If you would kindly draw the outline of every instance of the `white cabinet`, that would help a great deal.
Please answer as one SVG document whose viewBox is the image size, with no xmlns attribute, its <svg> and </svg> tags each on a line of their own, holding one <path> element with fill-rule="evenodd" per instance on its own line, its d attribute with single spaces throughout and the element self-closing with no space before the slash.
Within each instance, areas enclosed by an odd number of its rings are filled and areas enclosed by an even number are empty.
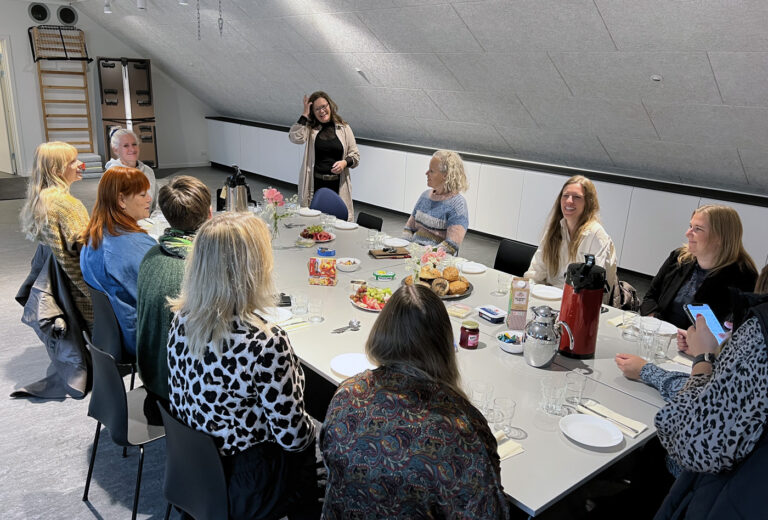
<svg viewBox="0 0 768 520">
<path fill-rule="evenodd" d="M 691 215 L 698 205 L 699 197 L 689 196 L 634 187 L 632 195 L 621 257 L 621 267 L 642 273 L 654 275 L 672 250 L 683 245 L 686 241 L 684 234 L 688 227 Z"/>
<path fill-rule="evenodd" d="M 483 164 L 480 169 L 477 187 L 477 209 L 475 219 L 471 221 L 472 227 L 481 231 L 502 237 L 516 239 L 518 230 L 518 224 L 525 176 L 525 172 L 512 168 Z"/>
<path fill-rule="evenodd" d="M 227 122 L 212 120 L 208 119 L 209 155 L 210 161 L 229 166 L 240 163 L 240 129 L 241 125 Z"/>
<path fill-rule="evenodd" d="M 404 204 L 406 153 L 399 151 L 360 145 L 359 149 L 361 158 L 359 166 L 351 171 L 352 192 L 354 199 L 397 211 L 409 211 L 403 209 Z"/>
<path fill-rule="evenodd" d="M 567 178 L 563 176 L 536 172 L 526 171 L 524 179 L 523 193 L 520 206 L 520 214 L 517 231 L 517 240 L 531 244 L 538 245 L 548 220 L 549 215 L 555 201 L 564 183 Z"/>
<path fill-rule="evenodd" d="M 618 264 L 623 266 L 621 262 L 621 256 L 633 187 L 615 184 L 605 182 L 595 181 L 600 207 L 600 220 L 605 230 L 612 239 L 614 243 Z"/>
</svg>

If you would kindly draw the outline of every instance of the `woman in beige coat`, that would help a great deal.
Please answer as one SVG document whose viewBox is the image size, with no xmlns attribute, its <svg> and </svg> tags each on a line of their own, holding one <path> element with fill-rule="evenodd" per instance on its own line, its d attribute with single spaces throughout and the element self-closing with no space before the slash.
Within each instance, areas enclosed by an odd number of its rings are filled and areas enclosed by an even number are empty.
<svg viewBox="0 0 768 520">
<path fill-rule="evenodd" d="M 358 166 L 360 157 L 353 132 L 347 123 L 339 116 L 337 106 L 325 92 L 318 91 L 303 99 L 303 112 L 297 123 L 292 126 L 289 133 L 289 140 L 296 144 L 305 144 L 305 152 L 299 175 L 298 188 L 299 198 L 301 206 L 309 206 L 315 190 L 325 187 L 337 192 L 347 205 L 349 222 L 355 220 L 351 192 L 350 169 Z"/>
</svg>

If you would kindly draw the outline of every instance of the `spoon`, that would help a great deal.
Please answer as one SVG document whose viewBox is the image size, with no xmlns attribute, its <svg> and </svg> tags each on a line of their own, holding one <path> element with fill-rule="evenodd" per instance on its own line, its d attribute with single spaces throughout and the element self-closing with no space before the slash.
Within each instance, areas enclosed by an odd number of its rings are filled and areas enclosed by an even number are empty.
<svg viewBox="0 0 768 520">
<path fill-rule="evenodd" d="M 340 328 L 334 329 L 331 333 L 342 333 L 348 330 L 358 331 L 361 324 L 359 320 L 354 318 L 349 321 L 348 325 Z"/>
</svg>

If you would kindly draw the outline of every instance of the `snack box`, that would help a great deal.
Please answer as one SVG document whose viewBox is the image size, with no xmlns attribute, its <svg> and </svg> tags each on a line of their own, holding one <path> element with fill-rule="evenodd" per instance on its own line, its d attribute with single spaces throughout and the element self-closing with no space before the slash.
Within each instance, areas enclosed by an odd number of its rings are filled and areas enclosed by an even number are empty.
<svg viewBox="0 0 768 520">
<path fill-rule="evenodd" d="M 336 253 L 335 249 L 333 249 L 325 247 L 320 247 L 317 249 L 317 253 L 319 256 L 326 257 L 332 257 L 336 255 Z"/>
<path fill-rule="evenodd" d="M 450 305 L 446 309 L 449 315 L 459 318 L 464 318 L 469 315 L 472 311 L 471 307 L 467 305 L 459 303 L 455 303 Z"/>
<path fill-rule="evenodd" d="M 309 276 L 309 285 L 324 286 L 334 286 L 337 284 L 337 280 L 335 277 L 319 276 Z"/>
<path fill-rule="evenodd" d="M 373 273 L 374 278 L 377 280 L 393 280 L 395 277 L 395 273 L 390 271 L 378 270 Z"/>
<path fill-rule="evenodd" d="M 479 317 L 491 323 L 502 323 L 507 315 L 507 313 L 501 309 L 495 306 L 491 305 L 485 305 L 478 308 Z"/>
<path fill-rule="evenodd" d="M 323 277 L 336 278 L 336 262 L 335 258 L 330 258 L 310 257 L 308 264 L 309 273 L 310 277 Z M 318 285 L 329 285 L 327 284 L 315 284 Z"/>
</svg>

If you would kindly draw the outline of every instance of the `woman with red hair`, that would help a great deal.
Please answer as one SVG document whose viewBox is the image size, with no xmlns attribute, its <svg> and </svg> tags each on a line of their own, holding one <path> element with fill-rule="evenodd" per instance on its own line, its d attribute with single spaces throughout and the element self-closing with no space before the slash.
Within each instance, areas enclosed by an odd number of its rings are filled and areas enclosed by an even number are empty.
<svg viewBox="0 0 768 520">
<path fill-rule="evenodd" d="M 146 176 L 139 169 L 122 167 L 112 167 L 104 173 L 99 183 L 97 197 L 89 224 L 83 234 L 83 248 L 80 255 L 80 264 L 85 283 L 107 294 L 120 324 L 126 350 L 132 354 L 136 352 L 136 302 L 138 270 L 145 253 L 157 243 L 136 222 L 149 216 L 151 201 L 150 184 Z"/>
</svg>

